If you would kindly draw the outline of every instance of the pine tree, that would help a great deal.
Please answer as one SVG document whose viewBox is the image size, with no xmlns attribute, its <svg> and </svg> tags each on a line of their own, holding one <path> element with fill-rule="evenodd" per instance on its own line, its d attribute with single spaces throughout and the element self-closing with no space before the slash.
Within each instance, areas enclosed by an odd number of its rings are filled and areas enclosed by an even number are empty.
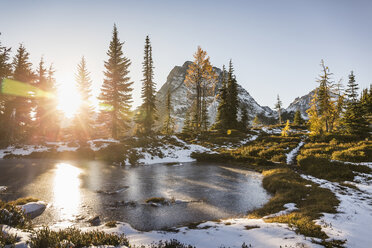
<svg viewBox="0 0 372 248">
<path fill-rule="evenodd" d="M 3 47 L 0 40 L 0 86 L 1 84 L 3 79 L 8 77 L 11 75 L 12 71 L 11 65 L 9 61 L 10 57 L 10 53 L 11 49 L 4 46 Z M 0 142 L 3 144 L 7 143 L 6 142 L 6 135 L 9 131 L 7 125 L 8 124 L 6 118 L 5 113 L 6 101 L 8 100 L 8 96 L 2 94 L 2 90 L 0 88 Z"/>
<path fill-rule="evenodd" d="M 57 140 L 59 136 L 61 121 L 61 111 L 57 109 L 58 105 L 58 101 L 56 97 L 50 97 L 45 99 L 45 103 L 48 110 L 45 117 L 44 116 L 45 134 L 47 139 L 50 140 Z M 53 64 L 51 64 L 48 69 L 46 75 L 47 81 L 46 79 L 46 84 L 44 89 L 45 91 L 50 93 L 55 96 L 57 95 L 57 85 L 55 77 L 54 78 L 55 71 L 53 67 Z"/>
<path fill-rule="evenodd" d="M 241 110 L 241 120 L 240 122 L 241 130 L 244 131 L 248 130 L 249 121 L 247 108 L 245 108 Z"/>
<path fill-rule="evenodd" d="M 191 111 L 186 111 L 186 112 L 183 125 L 182 132 L 184 134 L 191 134 L 193 130 L 192 124 Z"/>
<path fill-rule="evenodd" d="M 31 99 L 32 95 L 24 95 L 22 96 L 14 96 L 10 97 L 6 102 L 5 107 L 5 116 L 9 130 L 7 134 L 7 141 L 12 142 L 27 138 L 26 135 L 30 133 L 30 129 L 32 125 L 31 111 L 32 103 Z M 32 70 L 32 65 L 29 59 L 29 54 L 26 50 L 24 46 L 21 44 L 18 49 L 12 63 L 13 69 L 12 79 L 19 81 L 23 83 L 32 84 L 34 83 L 35 76 Z"/>
<path fill-rule="evenodd" d="M 348 97 L 348 102 L 354 104 L 358 101 L 358 94 L 357 92 L 359 88 L 358 85 L 355 80 L 355 76 L 353 72 L 352 70 L 349 76 L 349 80 L 347 86 L 346 93 L 347 99 Z"/>
<path fill-rule="evenodd" d="M 163 128 L 162 130 L 164 134 L 169 135 L 173 134 L 174 130 L 174 120 L 171 115 L 172 110 L 173 111 L 171 103 L 172 102 L 171 93 L 169 89 L 168 89 L 166 101 L 166 116 L 163 124 Z"/>
<path fill-rule="evenodd" d="M 140 109 L 141 113 L 141 117 L 138 120 L 140 125 L 142 125 L 144 134 L 147 135 L 151 134 L 153 132 L 152 128 L 156 119 L 156 105 L 155 88 L 155 84 L 153 81 L 153 70 L 152 47 L 150 41 L 149 36 L 146 36 L 144 52 L 143 72 L 143 76 L 142 83 L 143 81 L 142 89 L 142 93 L 143 103 Z"/>
<path fill-rule="evenodd" d="M 122 48 L 123 44 L 119 39 L 116 25 L 114 25 L 113 34 L 109 49 L 107 53 L 109 57 L 107 61 L 105 61 L 104 65 L 106 69 L 104 73 L 105 77 L 99 98 L 104 109 L 100 118 L 111 132 L 111 136 L 116 139 L 127 129 L 129 128 L 129 116 L 132 99 L 132 95 L 131 94 L 132 90 L 131 86 L 134 82 L 130 82 L 129 73 L 129 67 L 131 64 L 130 60 L 123 55 Z"/>
<path fill-rule="evenodd" d="M 368 127 L 369 123 L 367 122 L 366 118 L 361 101 L 358 101 L 358 95 L 357 93 L 358 85 L 355 81 L 355 77 L 352 71 L 349 76 L 349 80 L 346 91 L 347 93 L 347 104 L 343 119 L 343 125 L 346 133 L 356 135 L 363 137 L 368 135 Z"/>
<path fill-rule="evenodd" d="M 283 124 L 282 123 L 281 113 L 282 103 L 279 97 L 279 95 L 277 95 L 277 102 L 275 106 L 276 111 L 277 109 L 279 121 L 279 125 Z"/>
<path fill-rule="evenodd" d="M 208 130 L 209 126 L 210 122 L 209 124 L 208 116 L 207 101 L 205 95 L 205 89 L 203 89 L 202 105 L 201 118 L 201 131 L 203 131 L 204 132 Z"/>
<path fill-rule="evenodd" d="M 39 99 L 35 99 L 36 106 L 36 112 L 35 117 L 36 121 L 36 129 L 38 136 L 44 138 L 47 125 L 46 127 L 45 117 L 48 110 L 47 109 L 46 98 L 37 98 Z M 45 67 L 43 57 L 40 60 L 39 65 L 36 71 L 36 86 L 40 89 L 45 90 L 45 87 L 47 79 L 47 70 Z"/>
<path fill-rule="evenodd" d="M 218 110 L 215 123 L 214 126 L 215 129 L 224 132 L 228 129 L 228 101 L 227 96 L 228 92 L 227 87 L 227 72 L 225 68 L 225 66 L 223 66 L 222 75 L 222 84 L 220 89 L 219 90 L 218 98 L 219 100 Z"/>
<path fill-rule="evenodd" d="M 211 93 L 208 89 L 213 88 L 215 81 L 216 75 L 213 69 L 206 52 L 199 47 L 194 55 L 194 61 L 189 67 L 187 71 L 185 81 L 185 85 L 193 92 L 192 99 L 195 103 L 195 106 L 193 115 L 194 131 L 197 133 L 199 133 L 201 129 L 202 115 L 202 99 L 206 97 Z"/>
<path fill-rule="evenodd" d="M 77 67 L 77 72 L 75 78 L 77 86 L 82 102 L 74 118 L 74 132 L 77 139 L 82 142 L 86 142 L 90 137 L 91 139 L 93 131 L 94 115 L 94 108 L 91 103 L 90 99 L 92 95 L 91 90 L 92 92 L 92 82 L 90 77 L 90 73 L 87 69 L 86 62 L 84 55 Z"/>
<path fill-rule="evenodd" d="M 304 121 L 301 114 L 300 110 L 297 110 L 294 117 L 294 121 L 293 124 L 297 126 L 300 126 L 304 124 Z"/>
<path fill-rule="evenodd" d="M 228 112 L 227 110 L 228 118 L 228 128 L 230 129 L 234 129 L 238 127 L 237 112 L 238 114 L 238 99 L 237 84 L 235 76 L 233 67 L 232 60 L 230 60 L 229 65 L 229 69 L 227 77 L 227 94 Z"/>
</svg>

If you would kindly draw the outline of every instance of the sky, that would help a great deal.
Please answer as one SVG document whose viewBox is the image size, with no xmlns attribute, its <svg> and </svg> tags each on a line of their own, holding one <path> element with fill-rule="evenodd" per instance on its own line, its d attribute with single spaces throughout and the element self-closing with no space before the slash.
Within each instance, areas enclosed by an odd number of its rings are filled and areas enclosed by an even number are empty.
<svg viewBox="0 0 372 248">
<path fill-rule="evenodd" d="M 173 67 L 193 59 L 193 55 L 199 45 L 207 52 L 214 66 L 221 67 L 232 59 L 237 80 L 255 99 L 261 105 L 266 105 L 273 108 L 278 93 L 285 108 L 298 96 L 305 95 L 317 86 L 316 79 L 320 71 L 320 62 L 323 58 L 337 82 L 341 77 L 346 85 L 350 71 L 354 71 L 357 82 L 363 88 L 369 87 L 372 81 L 372 1 L 352 0 L 337 0 L 307 1 L 303 0 L 259 1 L 224 1 L 218 0 L 190 1 L 142 1 L 96 0 L 56 1 L 0 0 L 1 16 L 0 23 L 1 41 L 4 46 L 12 47 L 12 55 L 21 42 L 30 54 L 35 69 L 42 55 L 47 63 L 53 63 L 56 70 L 56 78 L 61 88 L 67 89 L 73 94 L 71 88 L 75 83 L 76 68 L 82 56 L 85 56 L 93 83 L 93 92 L 96 96 L 103 81 L 104 61 L 108 59 L 106 54 L 112 35 L 113 24 L 116 23 L 121 41 L 125 42 L 123 52 L 132 62 L 129 75 L 134 83 L 133 105 L 138 106 L 141 102 L 140 94 L 143 53 L 145 37 L 149 35 L 152 42 L 155 80 L 158 89 L 164 84 L 169 73 Z"/>
</svg>

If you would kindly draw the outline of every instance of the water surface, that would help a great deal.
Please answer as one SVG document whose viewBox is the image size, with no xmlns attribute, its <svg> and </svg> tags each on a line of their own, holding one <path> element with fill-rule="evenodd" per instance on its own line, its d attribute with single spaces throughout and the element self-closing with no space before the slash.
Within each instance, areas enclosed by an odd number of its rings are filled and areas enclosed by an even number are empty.
<svg viewBox="0 0 372 248">
<path fill-rule="evenodd" d="M 244 215 L 248 212 L 263 205 L 270 198 L 260 183 L 262 178 L 260 174 L 226 164 L 210 163 L 186 163 L 170 165 L 162 164 L 124 168 L 113 166 L 97 161 L 65 161 L 43 160 L 0 160 L 0 184 L 8 187 L 7 191 L 0 194 L 0 199 L 9 200 L 27 196 L 32 196 L 49 203 L 48 207 L 45 212 L 34 220 L 35 224 L 53 224 L 62 222 L 85 223 L 90 217 L 98 215 L 104 221 L 115 220 L 127 222 L 139 230 L 155 230 L 184 225 L 189 223 Z M 156 207 L 144 202 L 150 197 L 162 197 L 175 200 L 172 204 Z"/>
</svg>

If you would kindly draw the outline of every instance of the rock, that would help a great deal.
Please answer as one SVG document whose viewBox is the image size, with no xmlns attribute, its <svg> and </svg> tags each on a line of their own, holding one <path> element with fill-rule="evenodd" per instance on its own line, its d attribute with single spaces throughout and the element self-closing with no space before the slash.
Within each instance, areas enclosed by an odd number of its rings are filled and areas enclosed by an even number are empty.
<svg viewBox="0 0 372 248">
<path fill-rule="evenodd" d="M 0 193 L 1 193 L 7 190 L 7 186 L 0 186 Z"/>
<path fill-rule="evenodd" d="M 89 223 L 93 226 L 99 226 L 101 223 L 100 217 L 98 216 L 96 216 L 88 220 L 88 224 Z"/>
<path fill-rule="evenodd" d="M 41 201 L 37 201 L 39 202 L 30 202 L 26 204 L 19 206 L 25 213 L 25 215 L 26 215 L 32 219 L 35 218 L 40 215 L 45 211 L 46 207 L 47 206 L 45 202 Z"/>
</svg>

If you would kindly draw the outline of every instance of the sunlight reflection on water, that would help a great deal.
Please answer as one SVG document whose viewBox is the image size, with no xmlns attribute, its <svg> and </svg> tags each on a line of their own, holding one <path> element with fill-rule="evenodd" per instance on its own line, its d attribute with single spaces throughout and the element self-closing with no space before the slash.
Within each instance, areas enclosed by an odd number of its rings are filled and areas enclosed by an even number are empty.
<svg viewBox="0 0 372 248">
<path fill-rule="evenodd" d="M 81 182 L 79 176 L 82 172 L 80 169 L 66 163 L 58 163 L 56 166 L 56 170 L 55 172 L 53 194 L 54 192 L 54 205 L 59 211 L 61 219 L 72 220 L 79 212 L 79 208 L 81 201 L 80 186 Z"/>
</svg>

